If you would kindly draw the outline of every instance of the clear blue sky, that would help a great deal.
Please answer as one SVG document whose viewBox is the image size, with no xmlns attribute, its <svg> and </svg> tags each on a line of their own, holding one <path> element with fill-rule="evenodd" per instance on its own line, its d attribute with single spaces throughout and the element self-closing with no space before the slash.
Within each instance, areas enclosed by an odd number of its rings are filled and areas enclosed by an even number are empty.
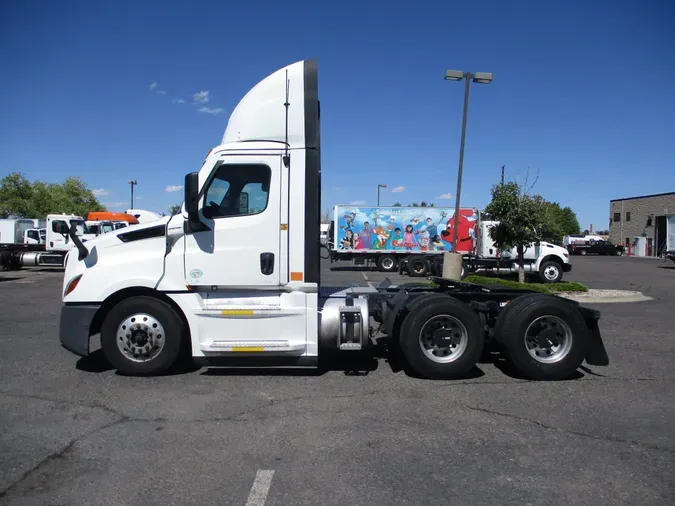
<svg viewBox="0 0 675 506">
<path fill-rule="evenodd" d="M 666 0 L 636 1 L 537 2 L 531 1 L 432 2 L 358 1 L 326 2 L 69 1 L 5 0 L 0 5 L 0 176 L 17 169 L 32 179 L 58 181 L 70 175 L 81 176 L 113 210 L 128 207 L 130 178 L 138 179 L 136 207 L 160 211 L 182 200 L 182 193 L 165 191 L 183 184 L 184 173 L 197 169 L 207 151 L 219 143 L 230 111 L 251 86 L 279 67 L 304 58 L 318 57 L 320 97 L 322 102 L 323 209 L 338 203 L 375 202 L 378 182 L 389 185 L 381 204 L 426 200 L 454 206 L 439 196 L 455 193 L 463 85 L 442 80 L 447 68 L 493 72 L 493 84 L 472 86 L 461 204 L 483 207 L 505 164 L 507 180 L 540 170 L 536 190 L 546 198 L 573 207 L 584 227 L 607 228 L 609 199 L 675 190 L 675 4 Z"/>
</svg>

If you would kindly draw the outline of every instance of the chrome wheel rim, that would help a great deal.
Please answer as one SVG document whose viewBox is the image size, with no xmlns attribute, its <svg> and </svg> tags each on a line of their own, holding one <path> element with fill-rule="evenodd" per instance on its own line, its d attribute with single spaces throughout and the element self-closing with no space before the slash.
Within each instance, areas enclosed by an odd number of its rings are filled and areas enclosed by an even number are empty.
<svg viewBox="0 0 675 506">
<path fill-rule="evenodd" d="M 559 276 L 559 267 L 555 265 L 548 265 L 544 270 L 544 276 L 546 280 L 551 281 L 555 281 Z"/>
<path fill-rule="evenodd" d="M 166 336 L 164 328 L 160 322 L 152 316 L 144 313 L 129 315 L 118 327 L 116 335 L 116 341 L 119 349 L 124 356 L 128 359 L 135 362 L 146 362 L 151 360 L 161 353 L 166 340 Z"/>
<path fill-rule="evenodd" d="M 551 315 L 545 315 L 537 318 L 528 326 L 525 335 L 525 345 L 530 356 L 540 363 L 547 364 L 551 364 L 559 362 L 565 358 L 569 353 L 572 347 L 573 338 L 571 329 L 567 323 L 559 317 Z"/>
<path fill-rule="evenodd" d="M 432 317 L 424 324 L 419 334 L 419 344 L 425 356 L 432 361 L 438 363 L 450 363 L 460 358 L 467 348 L 468 344 L 468 331 L 462 322 L 458 319 L 450 315 L 443 314 Z"/>
<path fill-rule="evenodd" d="M 383 259 L 382 258 L 381 264 L 382 268 L 387 270 L 393 268 L 394 263 L 393 259 L 387 257 Z"/>
</svg>

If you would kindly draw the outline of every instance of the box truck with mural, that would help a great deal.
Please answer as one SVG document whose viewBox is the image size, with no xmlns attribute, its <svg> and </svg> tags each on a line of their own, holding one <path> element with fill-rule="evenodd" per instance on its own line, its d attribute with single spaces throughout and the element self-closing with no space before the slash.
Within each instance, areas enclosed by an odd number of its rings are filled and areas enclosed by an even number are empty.
<svg viewBox="0 0 675 506">
<path fill-rule="evenodd" d="M 399 268 L 400 261 L 411 256 L 436 256 L 451 250 L 454 236 L 454 209 L 437 207 L 370 207 L 335 205 L 331 237 L 331 261 L 353 261 L 356 265 L 373 264 L 382 272 L 393 272 Z M 474 224 L 477 218 L 476 210 L 471 208 L 460 209 L 459 232 L 457 250 L 467 254 L 473 251 Z"/>
<path fill-rule="evenodd" d="M 349 261 L 356 265 L 374 266 L 381 272 L 404 272 L 414 277 L 442 274 L 443 252 L 452 251 L 455 232 L 454 209 L 431 207 L 368 207 L 335 205 L 329 246 L 331 262 Z M 518 268 L 516 253 L 510 250 L 498 250 L 490 236 L 489 228 L 498 225 L 497 221 L 483 220 L 479 211 L 474 208 L 459 208 L 457 251 L 463 255 L 462 277 L 478 271 L 516 272 Z M 536 276 L 543 282 L 560 282 L 564 273 L 571 270 L 568 251 L 564 248 L 543 241 L 524 248 L 525 273 Z"/>
</svg>

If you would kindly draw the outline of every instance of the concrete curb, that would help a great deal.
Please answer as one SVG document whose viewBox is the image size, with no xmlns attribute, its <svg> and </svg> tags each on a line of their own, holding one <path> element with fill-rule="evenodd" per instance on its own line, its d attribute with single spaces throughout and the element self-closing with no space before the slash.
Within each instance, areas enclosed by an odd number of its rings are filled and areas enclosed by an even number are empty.
<svg viewBox="0 0 675 506">
<path fill-rule="evenodd" d="M 640 302 L 654 299 L 637 291 L 623 290 L 613 290 L 589 289 L 589 292 L 560 292 L 555 295 L 582 303 L 623 303 Z"/>
</svg>

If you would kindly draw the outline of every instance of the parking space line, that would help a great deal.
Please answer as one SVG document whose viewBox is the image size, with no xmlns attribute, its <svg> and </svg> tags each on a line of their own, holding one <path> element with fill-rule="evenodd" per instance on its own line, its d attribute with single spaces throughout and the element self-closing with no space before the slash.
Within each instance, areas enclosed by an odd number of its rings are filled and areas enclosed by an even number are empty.
<svg viewBox="0 0 675 506">
<path fill-rule="evenodd" d="M 245 506 L 264 506 L 269 490 L 274 472 L 274 470 L 258 470 L 247 501 Z"/>
<path fill-rule="evenodd" d="M 369 280 L 365 273 L 366 272 L 362 272 L 362 274 L 369 287 L 373 288 L 374 286 L 372 282 L 370 281 Z"/>
</svg>

